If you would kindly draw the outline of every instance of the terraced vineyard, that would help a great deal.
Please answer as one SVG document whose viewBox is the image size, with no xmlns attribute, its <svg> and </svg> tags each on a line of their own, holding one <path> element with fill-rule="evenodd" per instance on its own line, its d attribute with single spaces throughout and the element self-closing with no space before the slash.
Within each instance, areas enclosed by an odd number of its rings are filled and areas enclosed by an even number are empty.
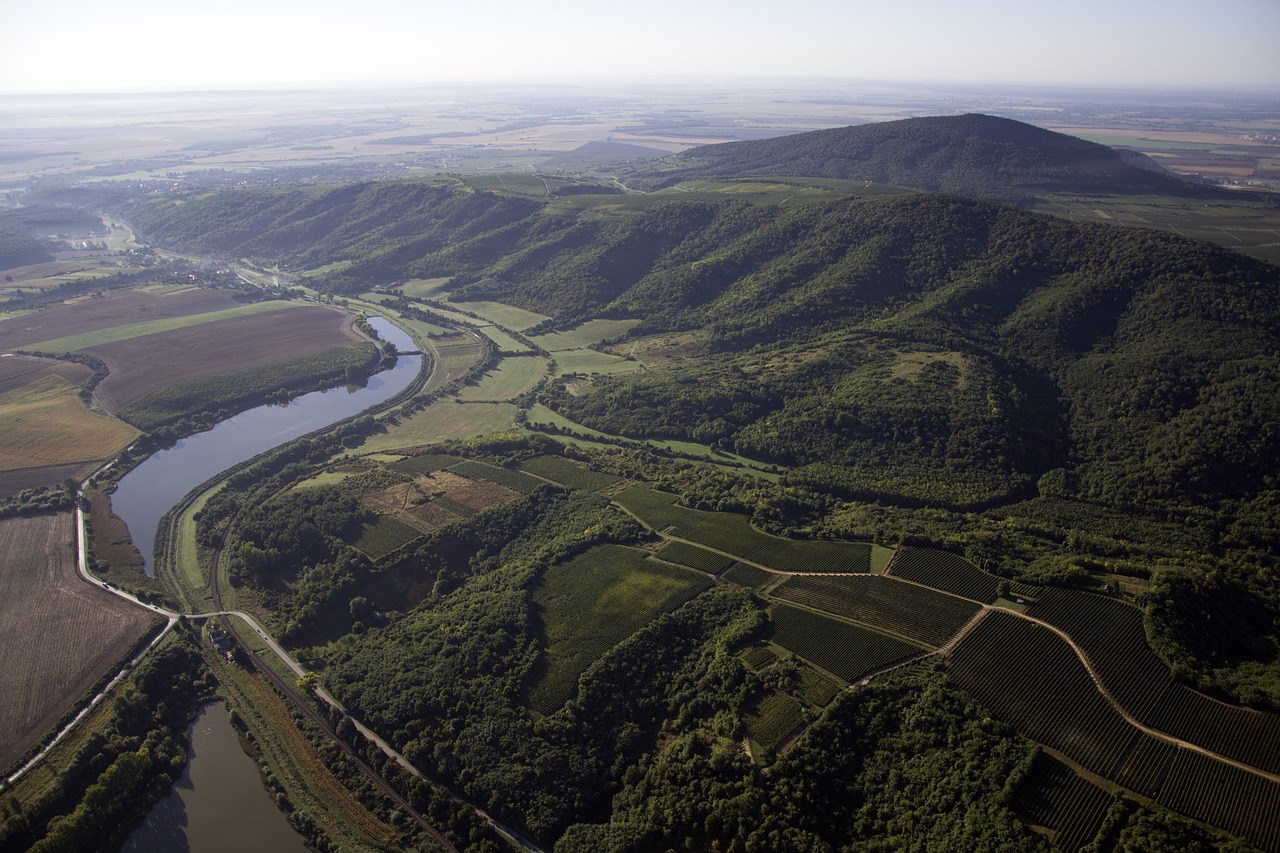
<svg viewBox="0 0 1280 853">
<path fill-rule="evenodd" d="M 873 546 L 867 543 L 840 542 L 821 540 L 792 540 L 763 533 L 752 527 L 746 516 L 734 513 L 699 511 L 677 506 L 678 496 L 645 486 L 636 486 L 616 496 L 615 500 L 656 530 L 666 530 L 672 535 L 709 546 L 744 559 L 784 571 L 865 573 L 870 571 Z"/>
<path fill-rule="evenodd" d="M 822 611 L 907 638 L 923 645 L 936 647 L 944 645 L 979 611 L 980 605 L 880 576 L 797 576 L 789 578 L 770 592 L 773 597 Z"/>
<path fill-rule="evenodd" d="M 1186 816 L 1223 828 L 1264 849 L 1280 850 L 1280 782 L 1152 736 L 1131 725 L 1104 697 L 1071 647 L 1050 630 L 1031 621 L 994 609 L 958 646 L 951 656 L 951 672 L 956 681 L 999 717 L 1016 726 L 1025 736 L 1058 750 L 1082 766 Z M 1214 752 L 1214 738 L 1226 738 L 1242 747 L 1248 744 L 1249 731 L 1223 731 L 1216 724 L 1199 732 L 1203 737 L 1186 739 Z M 1174 705 L 1166 713 L 1188 723 Z M 1249 712 L 1214 703 L 1226 711 Z M 1274 744 L 1254 745 L 1265 751 Z"/>
<path fill-rule="evenodd" d="M 1172 673 L 1148 645 L 1140 610 L 1123 602 L 1081 592 L 1046 588 L 1028 614 L 1064 630 L 1085 652 L 1109 692 L 1137 719 L 1153 728 L 1273 773 L 1280 773 L 1280 717 L 1222 703 L 1174 681 Z"/>
<path fill-rule="evenodd" d="M 1055 848 L 1072 853 L 1094 838 L 1113 800 L 1107 792 L 1077 774 L 1066 765 L 1043 752 L 1037 757 L 1029 775 L 1019 787 L 1014 803 L 1015 809 L 1031 823 L 1052 830 L 1051 838 Z"/>
<path fill-rule="evenodd" d="M 852 682 L 872 671 L 921 653 L 923 648 L 883 634 L 779 602 L 772 607 L 771 616 L 775 629 L 774 642 L 847 682 Z"/>
<path fill-rule="evenodd" d="M 946 592 L 983 603 L 992 603 L 996 598 L 996 590 L 999 579 L 979 569 L 962 556 L 933 549 L 908 547 L 901 550 L 894 561 L 891 572 L 893 576 L 912 581 Z"/>
</svg>

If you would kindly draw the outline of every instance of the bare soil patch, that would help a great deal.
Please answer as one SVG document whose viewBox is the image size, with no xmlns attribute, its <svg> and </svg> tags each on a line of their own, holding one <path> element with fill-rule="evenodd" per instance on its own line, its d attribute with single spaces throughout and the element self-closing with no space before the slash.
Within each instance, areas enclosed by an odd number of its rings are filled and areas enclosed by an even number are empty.
<svg viewBox="0 0 1280 853">
<path fill-rule="evenodd" d="M 233 290 L 202 289 L 178 295 L 163 295 L 136 289 L 123 291 L 110 292 L 102 297 L 70 302 L 0 322 L 0 350 L 20 349 L 32 343 L 132 323 L 205 313 L 233 308 L 240 304 L 233 297 Z"/>
<path fill-rule="evenodd" d="M 152 620 L 146 612 L 80 579 L 76 573 L 73 515 L 67 513 L 0 520 L 0 696 L 0 766 L 10 766 L 52 727 L 72 703 L 114 665 L 141 636 Z"/>
<path fill-rule="evenodd" d="M 92 461 L 32 467 L 0 472 L 0 497 L 8 497 L 30 488 L 55 485 L 70 477 L 79 482 L 95 470 L 100 463 L 97 459 Z"/>
<path fill-rule="evenodd" d="M 518 496 L 516 492 L 498 484 L 485 481 L 474 481 L 447 471 L 437 471 L 429 475 L 420 476 L 411 483 L 403 483 L 365 494 L 362 499 L 363 503 L 376 512 L 392 516 L 403 522 L 426 532 L 437 530 L 487 508 L 501 504 Z"/>
<path fill-rule="evenodd" d="M 310 305 L 227 319 L 93 347 L 85 351 L 102 359 L 112 372 L 97 388 L 96 397 L 104 408 L 114 413 L 149 392 L 183 382 L 312 353 L 363 340 L 351 327 L 351 316 L 340 309 Z"/>
<path fill-rule="evenodd" d="M 17 389 L 50 375 L 58 375 L 73 385 L 80 385 L 92 375 L 92 370 L 86 366 L 71 362 L 25 356 L 12 356 L 0 357 L 0 394 Z"/>
</svg>

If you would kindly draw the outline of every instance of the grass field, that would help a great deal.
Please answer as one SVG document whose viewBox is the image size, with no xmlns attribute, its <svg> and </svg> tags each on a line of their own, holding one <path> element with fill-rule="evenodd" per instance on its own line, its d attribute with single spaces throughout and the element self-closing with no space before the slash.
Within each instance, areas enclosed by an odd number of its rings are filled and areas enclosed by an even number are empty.
<svg viewBox="0 0 1280 853">
<path fill-rule="evenodd" d="M 463 333 L 439 338 L 430 344 L 436 359 L 436 365 L 424 390 L 425 393 L 430 393 L 467 374 L 479 361 L 483 352 L 482 344 L 471 333 Z"/>
<path fill-rule="evenodd" d="M 501 303 L 485 301 L 475 302 L 450 302 L 456 309 L 474 314 L 492 323 L 517 331 L 523 331 L 551 319 L 545 315 Z M 475 319 L 469 319 L 470 323 L 475 323 Z"/>
<path fill-rule="evenodd" d="M 449 278 L 434 278 L 432 279 L 415 279 L 404 282 L 400 287 L 401 292 L 406 296 L 412 298 L 446 298 L 445 288 L 448 283 Z"/>
<path fill-rule="evenodd" d="M 13 470 L 106 458 L 129 444 L 138 434 L 137 430 L 113 417 L 90 411 L 79 398 L 77 388 L 58 375 L 48 375 L 25 387 L 0 395 L 0 470 Z"/>
<path fill-rule="evenodd" d="M 596 373 L 603 374 L 632 372 L 644 368 L 640 362 L 611 354 L 588 349 L 563 350 L 555 354 L 556 368 L 555 375 L 559 377 L 568 374 L 579 374 L 588 375 Z"/>
<path fill-rule="evenodd" d="M 38 341 L 31 344 L 25 348 L 46 352 L 73 352 L 135 338 L 236 318 L 240 318 L 269 312 L 292 309 L 297 310 L 299 306 L 283 301 L 268 301 L 239 306 L 206 313 L 183 315 L 96 329 L 91 331 Z"/>
<path fill-rule="evenodd" d="M 129 650 L 153 621 L 149 613 L 81 580 L 76 573 L 73 515 L 62 513 L 0 520 L 0 600 L 4 607 L 4 618 L 0 620 L 0 731 L 0 767 L 8 766 L 27 750 L 63 715 L 67 708 Z"/>
<path fill-rule="evenodd" d="M 459 403 L 448 401 L 440 401 L 406 418 L 401 418 L 399 424 L 387 424 L 387 432 L 373 435 L 355 452 L 362 454 L 383 452 L 434 443 L 452 438 L 469 438 L 510 428 L 514 425 L 515 406 L 503 403 Z"/>
<path fill-rule="evenodd" d="M 642 550 L 605 544 L 547 570 L 533 595 L 542 628 L 546 651 L 546 669 L 530 692 L 530 703 L 537 712 L 551 714 L 574 694 L 579 676 L 596 659 L 659 614 L 682 603 L 710 585 L 709 580 L 694 573 L 648 560 Z"/>
<path fill-rule="evenodd" d="M 414 334 L 422 338 L 427 338 L 453 334 L 454 330 L 432 323 L 401 316 L 397 319 L 397 323 L 406 327 Z"/>
<path fill-rule="evenodd" d="M 478 401 L 501 402 L 510 400 L 533 389 L 547 373 L 547 362 L 545 358 L 534 356 L 519 356 L 502 358 L 495 367 L 491 368 L 481 376 L 477 384 L 464 387 L 458 394 L 459 398 L 468 401 Z"/>
<path fill-rule="evenodd" d="M 519 354 L 532 352 L 530 347 L 496 326 L 492 325 L 480 326 L 480 332 L 493 342 L 497 351 L 502 353 Z"/>
<path fill-rule="evenodd" d="M 569 330 L 556 332 L 531 338 L 534 343 L 551 352 L 579 349 L 604 340 L 618 337 L 638 325 L 640 321 L 633 319 L 618 320 L 594 319 Z"/>
</svg>

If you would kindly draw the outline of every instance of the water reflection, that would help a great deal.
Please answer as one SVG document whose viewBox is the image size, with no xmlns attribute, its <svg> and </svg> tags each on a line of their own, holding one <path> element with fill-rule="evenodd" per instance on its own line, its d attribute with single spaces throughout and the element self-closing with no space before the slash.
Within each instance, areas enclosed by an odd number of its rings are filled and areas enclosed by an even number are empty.
<svg viewBox="0 0 1280 853">
<path fill-rule="evenodd" d="M 243 752 L 227 712 L 220 703 L 204 706 L 189 730 L 189 763 L 170 795 L 154 806 L 143 824 L 129 836 L 121 853 L 168 853 L 175 850 L 190 853 L 219 853 L 230 850 L 243 850 L 258 853 L 303 853 L 307 848 L 261 784 L 256 764 Z"/>
</svg>

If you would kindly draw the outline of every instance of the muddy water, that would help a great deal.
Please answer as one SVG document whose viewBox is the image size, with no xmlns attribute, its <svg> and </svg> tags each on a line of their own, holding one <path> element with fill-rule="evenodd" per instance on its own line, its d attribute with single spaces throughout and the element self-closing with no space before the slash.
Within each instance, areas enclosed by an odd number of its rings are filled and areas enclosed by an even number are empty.
<svg viewBox="0 0 1280 853">
<path fill-rule="evenodd" d="M 262 405 L 218 423 L 214 428 L 179 441 L 172 447 L 154 454 L 123 477 L 112 497 L 112 510 L 126 522 L 134 543 L 144 556 L 146 574 L 153 576 L 153 557 L 156 533 L 161 517 L 193 488 L 223 470 L 299 436 L 358 413 L 388 399 L 407 387 L 421 368 L 422 356 L 401 356 L 393 369 L 371 376 L 365 386 L 358 388 L 342 387 L 306 394 L 284 405 Z M 379 333 L 403 351 L 413 350 L 414 344 L 401 330 L 378 317 L 369 321 Z"/>
<path fill-rule="evenodd" d="M 303 838 L 295 832 L 260 781 L 257 765 L 242 751 L 225 707 L 218 703 L 204 706 L 190 728 L 189 764 L 171 794 L 153 807 L 142 826 L 133 832 L 121 850 L 125 853 L 221 853 L 225 851 L 253 851 L 257 853 L 305 853 Z"/>
</svg>

